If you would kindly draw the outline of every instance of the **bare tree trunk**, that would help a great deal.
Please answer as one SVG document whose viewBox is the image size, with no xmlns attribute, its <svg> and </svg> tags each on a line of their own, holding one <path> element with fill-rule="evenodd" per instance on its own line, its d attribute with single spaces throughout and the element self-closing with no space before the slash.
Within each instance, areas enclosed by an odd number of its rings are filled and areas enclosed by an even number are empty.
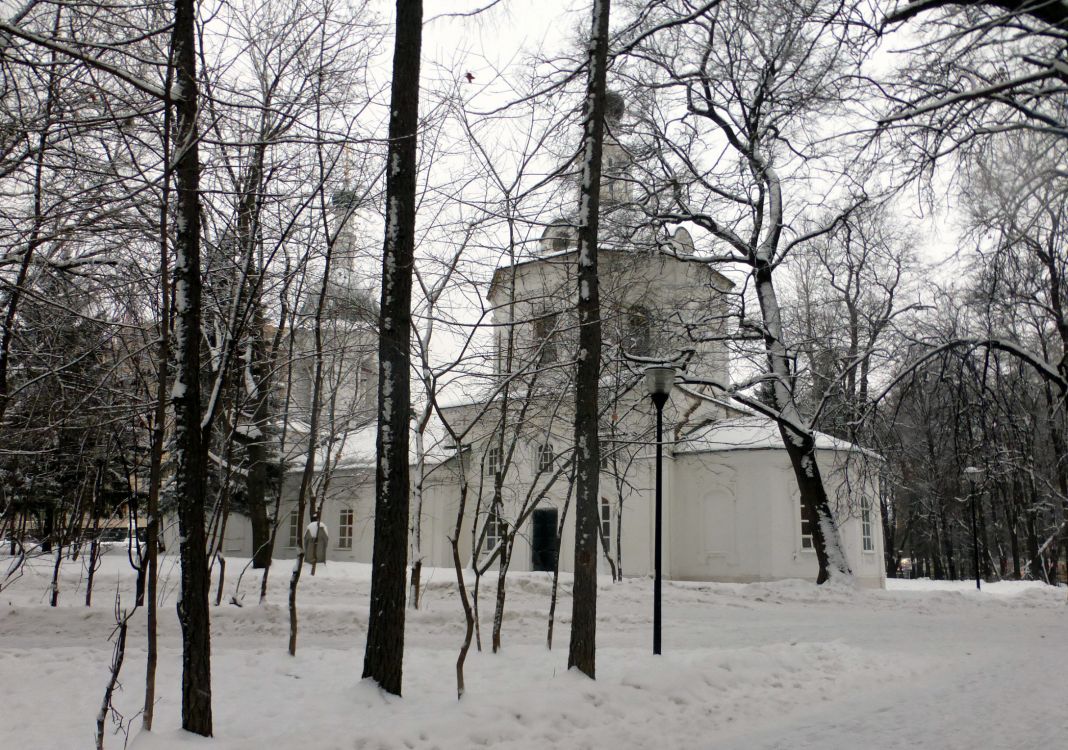
<svg viewBox="0 0 1068 750">
<path fill-rule="evenodd" d="M 515 530 L 512 530 L 500 543 L 502 548 L 499 560 L 497 585 L 491 642 L 492 652 L 497 653 L 501 647 L 501 632 L 503 621 L 503 615 L 506 597 L 506 578 L 510 562 Z"/>
<path fill-rule="evenodd" d="M 611 577 L 614 583 L 618 580 L 617 575 L 617 569 L 615 561 L 611 553 L 609 537 L 601 533 L 603 530 L 599 524 L 598 529 L 602 552 L 609 566 Z"/>
<path fill-rule="evenodd" d="M 88 561 L 88 569 L 86 587 L 85 606 L 91 607 L 93 589 L 95 580 L 95 573 L 98 567 L 99 553 L 99 543 L 94 531 L 94 537 L 91 541 L 90 546 L 90 553 Z"/>
<path fill-rule="evenodd" d="M 373 678 L 386 692 L 401 695 L 404 636 L 409 509 L 409 450 L 411 297 L 415 236 L 419 75 L 423 10 L 421 0 L 397 0 L 387 164 L 386 214 L 379 329 L 379 374 L 375 520 L 370 609 L 363 676 Z"/>
<path fill-rule="evenodd" d="M 420 422 L 416 427 L 415 438 L 416 442 L 415 457 L 416 482 L 413 491 L 413 499 L 414 511 L 412 520 L 411 539 L 412 553 L 410 583 L 410 604 L 413 609 L 419 609 L 422 561 L 422 526 L 423 490 L 425 475 L 424 433 L 430 414 L 430 403 L 424 409 Z M 432 378 L 425 360 L 422 375 L 423 383 L 429 383 Z"/>
<path fill-rule="evenodd" d="M 617 507 L 617 525 L 615 543 L 615 570 L 617 582 L 622 582 L 623 578 L 622 565 L 622 537 L 623 523 L 622 525 L 624 500 L 620 491 Z"/>
<path fill-rule="evenodd" d="M 286 386 L 284 403 L 289 404 L 292 396 L 293 380 L 293 358 L 295 338 L 295 326 L 291 326 L 289 334 L 288 353 L 286 361 Z M 284 491 L 284 480 L 279 483 L 275 494 L 269 543 L 273 554 L 278 528 L 280 521 L 279 517 L 282 495 Z M 261 578 L 259 603 L 264 604 L 267 595 L 269 574 L 272 567 L 268 566 L 263 569 Z M 283 413 L 283 421 L 279 444 L 285 445 L 289 423 L 288 408 Z M 280 317 L 279 332 L 275 339 L 275 350 L 279 344 L 282 327 L 286 319 L 286 310 L 283 299 L 283 311 Z"/>
<path fill-rule="evenodd" d="M 455 670 L 458 701 L 462 698 L 465 690 L 464 667 L 473 637 L 475 620 L 464 577 L 464 569 L 459 550 L 459 541 L 467 506 L 468 486 L 464 465 L 463 449 L 460 438 L 446 423 L 446 427 L 456 447 L 456 462 L 459 481 L 459 498 L 453 532 L 449 539 L 454 569 L 465 619 L 465 635 L 457 659 Z M 427 394 L 433 402 L 434 395 L 432 391 Z M 437 408 L 435 402 L 432 407 Z"/>
<path fill-rule="evenodd" d="M 118 596 L 116 596 L 116 613 L 117 627 L 116 640 L 109 672 L 109 678 L 100 710 L 97 715 L 96 728 L 96 750 L 103 750 L 104 744 L 104 732 L 108 713 L 112 706 L 112 700 L 124 660 L 128 621 L 128 615 L 124 612 L 120 613 L 118 609 L 119 605 Z"/>
<path fill-rule="evenodd" d="M 218 576 L 216 594 L 214 603 L 216 607 L 220 605 L 225 585 L 225 575 L 226 561 L 224 552 L 225 534 L 229 515 L 231 491 L 231 483 L 232 451 L 234 443 L 234 436 L 232 430 L 226 442 L 226 451 L 223 462 L 226 468 L 218 510 L 218 521 L 208 546 L 209 554 L 213 554 L 215 559 L 218 563 Z"/>
<path fill-rule="evenodd" d="M 251 324 L 248 368 L 253 391 L 250 395 L 253 403 L 253 437 L 246 447 L 248 462 L 245 485 L 245 501 L 252 529 L 253 569 L 262 569 L 270 566 L 273 550 L 269 542 L 271 532 L 267 509 L 268 464 L 267 437 L 272 386 L 272 372 L 264 339 L 265 321 L 263 311 L 262 267 L 256 263 L 255 278 L 250 279 Z M 259 216 L 262 191 L 264 161 L 267 143 L 265 128 L 261 126 L 261 143 L 256 146 L 250 175 L 247 179 L 238 219 L 238 233 L 241 243 L 246 245 L 249 259 L 255 259 L 255 248 L 259 241 Z"/>
<path fill-rule="evenodd" d="M 270 542 L 271 534 L 271 524 L 268 515 L 266 492 L 268 483 L 266 439 L 262 434 L 267 420 L 266 397 L 257 394 L 256 417 L 256 425 L 261 431 L 261 435 L 247 446 L 247 450 L 249 465 L 245 483 L 246 501 L 252 532 L 252 564 L 254 569 L 265 569 L 270 566 L 273 552 Z M 256 389 L 265 389 L 268 385 L 268 379 L 262 375 L 261 368 L 253 366 L 253 376 L 257 382 Z"/>
<path fill-rule="evenodd" d="M 801 430 L 789 427 L 780 420 L 779 430 L 796 478 L 804 514 L 812 531 L 813 546 L 819 566 L 817 584 L 823 584 L 838 575 L 850 578 L 851 572 L 841 546 L 840 536 L 816 457 L 815 438 L 811 430 Z M 782 319 L 773 281 L 771 264 L 758 256 L 754 268 L 756 291 L 764 323 L 765 348 L 771 380 L 768 392 L 778 413 L 799 428 L 802 424 L 790 383 L 792 379 L 790 360 L 782 338 Z M 769 178 L 773 187 L 778 188 L 777 176 L 772 173 Z"/>
<path fill-rule="evenodd" d="M 168 361 L 170 354 L 171 294 L 169 279 L 169 259 L 168 244 L 170 181 L 164 179 L 160 207 L 160 304 L 159 345 L 157 364 L 157 389 L 150 460 L 146 536 L 146 596 L 147 600 L 146 645 L 146 683 L 142 727 L 151 732 L 155 705 L 155 680 L 158 657 L 157 642 L 158 620 L 158 568 L 160 521 L 159 499 L 162 482 L 162 462 L 164 447 L 168 385 Z M 170 160 L 169 146 L 172 108 L 167 104 L 164 111 L 163 144 L 165 174 L 169 168 Z M 173 74 L 173 64 L 168 65 L 166 88 L 170 90 Z"/>
<path fill-rule="evenodd" d="M 571 501 L 571 494 L 573 483 L 569 483 L 568 491 L 562 511 L 557 532 L 557 548 L 555 556 L 547 628 L 547 649 L 552 650 L 556 606 L 558 598 L 558 591 L 560 567 L 559 542 L 562 535 Z"/>
<path fill-rule="evenodd" d="M 482 647 L 480 627 L 479 598 L 480 585 L 482 574 L 476 561 L 474 566 L 475 580 L 472 595 L 472 608 L 474 619 L 474 629 L 476 648 L 481 653 Z"/>
<path fill-rule="evenodd" d="M 99 540 L 100 494 L 103 469 L 102 465 L 97 466 L 97 476 L 94 482 L 94 495 L 92 505 L 93 522 L 86 587 L 85 606 L 90 607 L 91 605 L 96 571 L 99 566 Z"/>
<path fill-rule="evenodd" d="M 201 306 L 200 251 L 199 161 L 197 117 L 198 107 L 196 56 L 195 1 L 176 0 L 173 37 L 175 77 L 174 96 L 176 120 L 174 172 L 176 181 L 175 303 L 175 380 L 172 396 L 175 409 L 175 493 L 178 499 L 181 569 L 181 593 L 177 610 L 182 631 L 183 661 L 182 696 L 182 729 L 205 736 L 212 736 L 210 652 L 209 583 L 204 522 L 206 487 L 206 454 L 201 424 L 200 373 Z"/>
<path fill-rule="evenodd" d="M 215 557 L 218 562 L 218 577 L 216 594 L 214 604 L 216 607 L 220 605 L 224 587 L 226 560 L 221 550 L 217 550 Z"/>
<path fill-rule="evenodd" d="M 463 566 L 459 552 L 459 538 L 466 506 L 467 485 L 465 481 L 461 480 L 461 493 L 454 533 L 450 539 L 450 543 L 459 592 L 465 618 L 465 636 L 456 663 L 457 696 L 458 700 L 462 698 L 465 690 L 464 673 L 464 665 L 473 637 L 475 619 L 463 575 Z M 462 462 L 462 457 L 458 450 L 458 460 Z"/>
<path fill-rule="evenodd" d="M 59 573 L 61 565 L 63 547 L 62 540 L 58 540 L 56 547 L 51 586 L 50 606 L 55 608 L 58 604 L 59 590 Z"/>
<path fill-rule="evenodd" d="M 298 630 L 297 590 L 306 554 L 302 535 L 306 508 L 310 520 L 318 521 L 312 484 L 315 470 L 316 455 L 319 445 L 320 419 L 323 385 L 324 353 L 322 329 L 333 256 L 333 243 L 328 242 L 323 276 L 314 317 L 314 369 L 306 456 L 298 495 L 297 522 L 297 542 L 299 550 L 291 575 L 288 600 L 290 619 L 289 655 L 295 656 Z M 266 570 L 263 583 L 266 587 Z M 319 536 L 317 525 L 315 537 Z"/>
<path fill-rule="evenodd" d="M 587 53 L 588 76 L 585 106 L 584 141 L 578 227 L 578 363 L 575 386 L 576 392 L 575 427 L 576 521 L 572 626 L 568 662 L 569 669 L 575 667 L 592 679 L 595 675 L 596 640 L 597 554 L 599 523 L 599 385 L 601 346 L 601 328 L 598 280 L 598 239 L 601 173 L 606 93 L 606 66 L 609 28 L 610 0 L 595 0 L 592 9 L 591 36 Z"/>
</svg>

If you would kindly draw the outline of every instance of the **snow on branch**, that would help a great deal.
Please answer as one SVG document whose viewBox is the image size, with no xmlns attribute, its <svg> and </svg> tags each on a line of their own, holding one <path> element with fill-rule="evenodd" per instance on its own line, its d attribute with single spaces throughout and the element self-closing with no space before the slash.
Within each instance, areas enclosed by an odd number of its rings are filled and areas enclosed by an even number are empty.
<svg viewBox="0 0 1068 750">
<path fill-rule="evenodd" d="M 809 426 L 788 417 L 780 411 L 754 397 L 745 394 L 739 391 L 737 386 L 728 387 L 719 380 L 705 378 L 681 377 L 676 384 L 684 393 L 703 400 L 716 400 L 711 397 L 687 386 L 696 385 L 709 385 L 720 389 L 731 399 L 775 421 L 800 437 L 805 438 L 812 436 L 812 430 Z M 750 388 L 754 383 L 748 382 L 743 384 Z"/>
</svg>

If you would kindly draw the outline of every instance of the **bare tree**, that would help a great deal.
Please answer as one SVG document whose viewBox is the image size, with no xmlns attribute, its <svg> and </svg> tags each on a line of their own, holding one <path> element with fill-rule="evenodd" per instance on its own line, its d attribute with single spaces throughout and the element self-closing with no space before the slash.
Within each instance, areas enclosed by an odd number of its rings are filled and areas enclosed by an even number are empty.
<svg viewBox="0 0 1068 750">
<path fill-rule="evenodd" d="M 578 339 L 574 444 L 575 448 L 575 503 L 576 529 L 572 624 L 568 663 L 569 668 L 575 667 L 592 679 L 595 675 L 596 655 L 596 614 L 600 492 L 599 487 L 600 460 L 598 394 L 601 359 L 601 331 L 598 268 L 598 236 L 606 99 L 607 58 L 609 39 L 610 0 L 595 0 L 592 7 L 591 30 L 587 53 L 587 89 L 584 107 L 583 144 L 578 220 Z"/>
<path fill-rule="evenodd" d="M 182 729 L 205 736 L 212 736 L 209 603 L 205 529 L 206 475 L 205 437 L 201 426 L 200 359 L 201 316 L 199 154 L 196 6 L 192 0 L 176 0 L 174 22 L 174 76 L 175 125 L 173 170 L 175 175 L 176 223 L 174 278 L 175 290 L 175 317 L 174 328 L 175 380 L 171 395 L 175 410 L 175 492 L 179 499 L 180 549 L 182 568 L 179 616 L 183 634 Z"/>
<path fill-rule="evenodd" d="M 422 0 L 398 0 L 397 7 L 386 180 L 386 221 L 382 271 L 380 315 L 378 431 L 377 441 L 375 535 L 370 610 L 363 676 L 373 678 L 386 692 L 401 695 L 404 640 L 406 559 L 409 509 L 409 453 L 411 294 L 415 237 L 419 74 L 422 26 Z"/>
<path fill-rule="evenodd" d="M 854 204 L 847 174 L 839 171 L 844 208 L 820 222 L 810 213 L 822 200 L 806 196 L 806 182 L 814 179 L 811 165 L 818 160 L 831 168 L 825 140 L 812 138 L 815 117 L 846 116 L 843 103 L 851 93 L 855 40 L 840 32 L 856 5 L 813 1 L 788 5 L 774 2 L 725 3 L 701 9 L 682 26 L 667 22 L 695 10 L 689 2 L 659 9 L 659 14 L 646 19 L 653 31 L 639 43 L 640 61 L 628 75 L 633 79 L 652 81 L 656 95 L 645 107 L 639 142 L 650 185 L 641 201 L 651 218 L 664 223 L 686 223 L 701 229 L 709 240 L 706 251 L 692 258 L 697 262 L 733 264 L 744 271 L 760 316 L 751 316 L 743 305 L 739 333 L 762 339 L 763 373 L 740 384 L 717 383 L 737 400 L 776 420 L 799 487 L 804 515 L 813 529 L 813 544 L 819 563 L 818 582 L 851 575 L 816 455 L 814 433 L 797 400 L 793 345 L 787 338 L 775 273 L 794 249 L 829 232 Z M 743 394 L 746 387 L 762 389 L 757 396 Z"/>
</svg>

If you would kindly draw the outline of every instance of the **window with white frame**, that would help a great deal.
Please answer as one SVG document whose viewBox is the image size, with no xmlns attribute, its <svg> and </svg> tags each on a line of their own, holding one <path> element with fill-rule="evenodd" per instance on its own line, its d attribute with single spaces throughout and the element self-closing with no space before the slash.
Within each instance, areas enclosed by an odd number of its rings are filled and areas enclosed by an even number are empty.
<svg viewBox="0 0 1068 750">
<path fill-rule="evenodd" d="M 813 550 L 814 548 L 811 523 L 806 510 L 806 505 L 803 499 L 800 499 L 800 525 L 801 549 Z"/>
<path fill-rule="evenodd" d="M 287 548 L 297 548 L 299 540 L 299 520 L 298 511 L 295 509 L 290 512 L 288 522 L 288 529 Z"/>
<path fill-rule="evenodd" d="M 600 507 L 600 516 L 601 534 L 607 542 L 611 539 L 611 506 L 608 499 L 602 497 Z"/>
<path fill-rule="evenodd" d="M 338 538 L 337 545 L 338 549 L 351 549 L 353 536 L 354 512 L 351 508 L 342 508 L 339 513 L 338 534 Z"/>
<path fill-rule="evenodd" d="M 539 446 L 537 450 L 537 471 L 544 472 L 552 470 L 555 457 L 554 450 L 552 444 L 547 442 Z"/>
<path fill-rule="evenodd" d="M 490 554 L 500 544 L 507 532 L 507 524 L 501 516 L 498 510 L 495 509 L 489 512 L 486 524 L 485 540 L 483 548 L 483 554 Z"/>
<path fill-rule="evenodd" d="M 485 476 L 489 477 L 493 477 L 500 471 L 501 461 L 501 452 L 499 447 L 494 446 L 487 449 L 485 456 L 484 467 Z"/>
<path fill-rule="evenodd" d="M 874 547 L 872 531 L 871 504 L 867 498 L 862 499 L 861 518 L 862 546 L 864 552 L 874 552 Z"/>
</svg>

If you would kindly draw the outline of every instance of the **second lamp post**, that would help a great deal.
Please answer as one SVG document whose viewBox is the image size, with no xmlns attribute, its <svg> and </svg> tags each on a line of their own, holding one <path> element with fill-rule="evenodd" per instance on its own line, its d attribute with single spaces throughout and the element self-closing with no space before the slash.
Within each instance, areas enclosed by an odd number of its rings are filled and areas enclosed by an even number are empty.
<svg viewBox="0 0 1068 750">
<path fill-rule="evenodd" d="M 656 454 L 655 477 L 654 582 L 653 625 L 653 653 L 657 655 L 661 654 L 661 591 L 662 569 L 662 516 L 663 408 L 669 397 L 676 371 L 674 367 L 659 365 L 645 368 L 645 384 L 651 399 L 656 408 Z"/>
</svg>

